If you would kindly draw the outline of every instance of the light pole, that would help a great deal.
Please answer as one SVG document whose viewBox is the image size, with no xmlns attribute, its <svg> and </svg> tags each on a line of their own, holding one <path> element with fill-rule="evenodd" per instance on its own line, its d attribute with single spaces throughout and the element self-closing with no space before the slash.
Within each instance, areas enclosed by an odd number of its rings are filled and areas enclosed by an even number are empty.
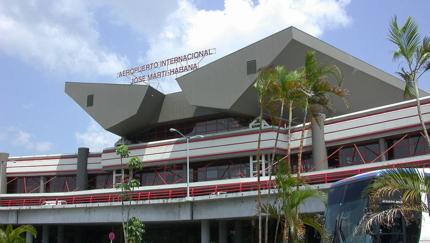
<svg viewBox="0 0 430 243">
<path fill-rule="evenodd" d="M 190 197 L 189 177 L 190 177 L 189 169 L 190 165 L 189 146 L 189 140 L 196 138 L 204 138 L 204 136 L 202 135 L 197 135 L 189 137 L 190 136 L 186 136 L 179 131 L 174 128 L 170 128 L 170 132 L 176 132 L 186 139 L 187 153 L 186 166 L 187 182 L 186 180 L 187 186 L 187 194 L 186 199 L 188 200 Z"/>
</svg>

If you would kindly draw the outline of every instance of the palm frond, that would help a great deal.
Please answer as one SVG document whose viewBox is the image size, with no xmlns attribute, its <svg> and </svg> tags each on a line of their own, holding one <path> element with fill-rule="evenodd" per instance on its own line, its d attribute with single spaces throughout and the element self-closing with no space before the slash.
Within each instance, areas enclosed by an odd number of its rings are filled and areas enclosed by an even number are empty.
<svg viewBox="0 0 430 243">
<path fill-rule="evenodd" d="M 394 16 L 390 22 L 390 26 L 389 31 L 388 40 L 397 45 L 399 49 L 394 52 L 393 56 L 393 60 L 396 60 L 400 58 L 404 58 L 408 63 L 411 63 L 414 57 L 416 51 L 421 41 L 420 35 L 418 31 L 418 25 L 410 16 L 407 20 L 403 26 L 399 27 L 397 23 L 397 16 Z"/>
</svg>

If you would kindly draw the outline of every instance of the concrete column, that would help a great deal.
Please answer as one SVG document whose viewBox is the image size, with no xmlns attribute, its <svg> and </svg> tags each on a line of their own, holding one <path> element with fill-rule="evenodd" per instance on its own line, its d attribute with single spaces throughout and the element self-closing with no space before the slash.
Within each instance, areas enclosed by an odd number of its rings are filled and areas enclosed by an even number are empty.
<svg viewBox="0 0 430 243">
<path fill-rule="evenodd" d="M 76 181 L 78 189 L 79 190 L 87 190 L 88 174 L 87 168 L 89 152 L 89 148 L 81 147 L 78 150 L 77 170 L 77 177 Z"/>
<path fill-rule="evenodd" d="M 39 193 L 43 193 L 47 192 L 45 190 L 45 184 L 44 184 L 46 181 L 46 177 L 44 176 L 40 176 L 39 182 L 40 181 Z"/>
<path fill-rule="evenodd" d="M 43 225 L 42 234 L 42 243 L 49 243 L 49 225 Z"/>
<path fill-rule="evenodd" d="M 34 239 L 33 235 L 31 233 L 27 232 L 26 233 L 26 243 L 33 243 Z"/>
<path fill-rule="evenodd" d="M 9 154 L 7 153 L 1 153 L 0 151 L 0 194 L 4 194 L 7 193 L 7 189 L 6 182 L 7 184 L 6 170 L 8 158 L 9 158 Z"/>
<path fill-rule="evenodd" d="M 312 149 L 314 164 L 314 166 L 318 164 L 322 161 L 325 160 L 325 161 L 321 163 L 318 167 L 315 168 L 316 171 L 329 169 L 328 168 L 327 153 L 325 144 L 324 129 L 324 122 L 326 117 L 325 114 L 321 114 L 320 120 L 319 121 L 321 122 L 317 122 L 314 118 L 311 123 L 312 127 Z"/>
<path fill-rule="evenodd" d="M 210 243 L 210 222 L 208 220 L 205 220 L 201 221 L 201 243 Z"/>
<path fill-rule="evenodd" d="M 219 221 L 219 243 L 227 243 L 227 221 L 223 220 Z"/>
<path fill-rule="evenodd" d="M 384 138 L 379 138 L 379 142 L 380 154 L 382 154 L 381 158 L 380 156 L 381 161 L 386 161 L 387 159 L 386 155 L 388 154 L 384 153 L 386 154 L 383 154 L 387 148 L 386 147 L 386 143 Z"/>
<path fill-rule="evenodd" d="M 243 237 L 243 222 L 241 221 L 235 221 L 235 242 L 233 243 L 242 243 Z"/>
<path fill-rule="evenodd" d="M 57 243 L 63 243 L 64 241 L 64 227 L 63 225 L 59 225 L 58 227 L 57 238 Z"/>
</svg>

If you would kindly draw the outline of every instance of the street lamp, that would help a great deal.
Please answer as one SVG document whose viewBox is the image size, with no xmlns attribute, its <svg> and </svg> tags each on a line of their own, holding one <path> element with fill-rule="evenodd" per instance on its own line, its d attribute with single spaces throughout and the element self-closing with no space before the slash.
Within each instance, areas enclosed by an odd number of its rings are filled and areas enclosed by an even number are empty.
<svg viewBox="0 0 430 243">
<path fill-rule="evenodd" d="M 170 128 L 170 132 L 176 132 L 186 139 L 187 153 L 186 167 L 187 181 L 187 195 L 186 199 L 188 200 L 190 197 L 189 176 L 190 177 L 189 169 L 190 165 L 189 146 L 189 140 L 196 138 L 204 138 L 204 136 L 202 135 L 197 135 L 189 137 L 190 136 L 186 136 L 179 131 L 174 128 Z"/>
</svg>

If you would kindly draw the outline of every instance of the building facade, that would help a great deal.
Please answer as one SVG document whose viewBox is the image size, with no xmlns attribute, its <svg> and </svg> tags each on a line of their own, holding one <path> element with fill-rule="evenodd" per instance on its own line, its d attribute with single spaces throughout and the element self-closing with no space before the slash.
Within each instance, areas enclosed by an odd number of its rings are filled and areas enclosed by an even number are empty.
<svg viewBox="0 0 430 243">
<path fill-rule="evenodd" d="M 259 109 L 257 93 L 253 87 L 259 67 L 281 65 L 293 70 L 303 66 L 306 51 L 315 51 L 318 62 L 338 65 L 344 76 L 344 88 L 349 90 L 350 110 L 339 100 L 333 99 L 336 114 L 327 116 L 323 126 L 307 124 L 304 142 L 303 176 L 312 184 L 323 189 L 333 182 L 361 172 L 396 166 L 428 166 L 428 147 L 423 139 L 414 101 L 403 101 L 403 82 L 297 29 L 290 27 L 178 78 L 182 92 L 165 94 L 148 85 L 103 84 L 66 82 L 65 91 L 76 103 L 105 129 L 123 138 L 117 144 L 127 144 L 132 156 L 140 157 L 144 166 L 143 170 L 131 173 L 127 170 L 126 163 L 116 154 L 114 145 L 99 152 L 80 147 L 75 154 L 11 157 L 6 153 L 1 154 L 0 224 L 34 224 L 43 233 L 35 240 L 79 242 L 108 242 L 107 234 L 112 231 L 119 232 L 121 218 L 119 212 L 120 205 L 115 184 L 125 177 L 139 180 L 141 185 L 133 195 L 135 212 L 147 225 L 147 242 L 155 242 L 162 237 L 164 242 L 251 242 L 256 236 L 252 217 L 256 214 L 255 205 L 257 185 L 257 148 L 260 143 L 261 163 L 261 186 L 265 194 L 272 185 L 269 179 L 271 154 L 281 158 L 287 155 L 287 128 L 281 126 L 279 140 L 277 135 L 278 127 L 271 124 L 267 114 L 260 133 L 258 119 Z M 301 113 L 295 109 L 291 140 L 293 170 L 297 172 L 297 156 L 302 128 Z M 430 119 L 430 96 L 421 99 L 425 122 Z M 323 213 L 321 204 L 301 210 Z M 93 210 L 91 217 L 86 216 Z"/>
</svg>

